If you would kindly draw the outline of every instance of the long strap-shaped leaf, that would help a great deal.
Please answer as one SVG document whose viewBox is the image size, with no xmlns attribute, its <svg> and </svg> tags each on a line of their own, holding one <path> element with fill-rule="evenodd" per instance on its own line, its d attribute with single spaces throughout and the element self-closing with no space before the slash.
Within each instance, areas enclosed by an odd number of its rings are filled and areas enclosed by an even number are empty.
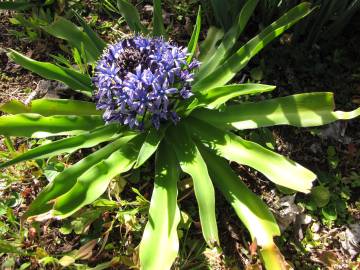
<svg viewBox="0 0 360 270">
<path fill-rule="evenodd" d="M 88 76 L 76 71 L 72 69 L 62 67 L 46 62 L 42 62 L 34 60 L 23 55 L 15 51 L 10 49 L 9 57 L 18 64 L 27 69 L 47 79 L 51 80 L 55 80 L 63 82 L 68 85 L 71 89 L 75 90 L 79 90 L 85 94 L 90 96 L 93 90 L 92 85 L 91 78 Z"/>
<path fill-rule="evenodd" d="M 334 104 L 333 93 L 327 92 L 320 92 L 316 93 L 309 93 L 299 94 L 258 102 L 227 106 L 222 112 L 204 109 L 193 112 L 193 116 L 209 123 L 217 127 L 243 129 L 247 129 L 270 126 L 277 125 L 291 125 L 301 127 L 306 127 L 324 125 L 342 119 L 351 119 L 360 115 L 360 108 L 350 112 L 334 111 Z"/>
<path fill-rule="evenodd" d="M 263 258 L 268 270 L 279 269 L 288 269 L 284 267 L 286 263 L 275 244 L 272 238 L 280 235 L 280 230 L 273 215 L 265 204 L 261 199 L 248 189 L 246 185 L 238 178 L 224 159 L 218 157 L 203 147 L 199 146 L 199 148 L 208 166 L 211 177 L 215 185 L 221 192 L 234 209 L 236 213 L 251 234 L 252 241 L 257 243 L 261 248 L 261 254 L 265 255 Z"/>
<path fill-rule="evenodd" d="M 84 19 L 78 13 L 73 10 L 72 12 L 75 16 L 83 28 L 84 31 L 97 48 L 100 53 L 100 55 L 106 46 L 106 43 L 98 36 L 96 32 L 94 32 Z"/>
<path fill-rule="evenodd" d="M 43 214 L 51 210 L 53 204 L 53 200 L 69 191 L 75 184 L 78 177 L 105 158 L 109 157 L 112 153 L 116 151 L 121 147 L 125 146 L 129 141 L 135 137 L 135 135 L 129 135 L 118 139 L 99 150 L 89 155 L 75 164 L 70 167 L 66 169 L 55 177 L 53 181 L 47 186 L 44 189 L 30 205 L 26 213 L 24 214 L 24 218 L 30 217 Z"/>
<path fill-rule="evenodd" d="M 44 137 L 56 135 L 69 135 L 78 134 L 84 131 L 88 131 L 96 128 L 104 124 L 101 116 L 63 116 L 61 115 L 45 117 L 38 114 L 28 113 L 23 114 L 0 116 L 0 134 L 7 136 L 34 137 Z"/>
<path fill-rule="evenodd" d="M 156 155 L 155 176 L 154 189 L 152 195 L 148 218 L 149 219 L 146 225 L 140 245 L 140 269 L 149 270 L 169 270 L 177 255 L 179 246 L 177 231 L 177 227 L 180 221 L 180 211 L 177 202 L 177 183 L 179 176 L 179 165 L 174 153 L 171 149 L 171 146 L 162 142 Z"/>
<path fill-rule="evenodd" d="M 306 193 L 310 191 L 312 184 L 316 177 L 316 175 L 309 170 L 283 156 L 269 150 L 253 142 L 245 140 L 230 132 L 218 129 L 211 125 L 194 118 L 188 118 L 189 124 L 187 126 L 191 127 L 192 134 L 202 141 L 206 145 L 213 149 L 221 156 L 231 161 L 236 161 L 237 163 L 249 166 L 263 173 L 268 179 L 277 184 L 295 190 Z"/>
<path fill-rule="evenodd" d="M 154 10 L 153 19 L 153 36 L 163 36 L 166 34 L 163 22 L 162 11 L 161 4 L 161 0 L 153 0 L 153 6 Z"/>
<path fill-rule="evenodd" d="M 66 193 L 57 198 L 53 207 L 52 214 L 54 217 L 61 218 L 65 218 L 73 214 L 84 206 L 93 202 L 105 192 L 110 182 L 113 178 L 121 173 L 128 171 L 134 164 L 136 162 L 137 154 L 144 140 L 144 134 L 141 134 L 113 153 L 107 158 L 101 161 L 91 168 L 78 178 L 76 184 Z"/>
<path fill-rule="evenodd" d="M 32 159 L 36 159 L 45 158 L 59 154 L 70 153 L 82 148 L 89 148 L 97 145 L 100 143 L 112 140 L 120 135 L 119 133 L 120 129 L 117 124 L 110 124 L 110 125 L 103 127 L 97 129 L 87 133 L 72 137 L 63 139 L 39 146 L 28 151 L 16 157 L 9 161 L 4 163 L 0 163 L 0 168 L 2 168 L 24 161 Z"/>
<path fill-rule="evenodd" d="M 295 7 L 285 14 L 279 19 L 263 30 L 260 34 L 256 36 L 239 49 L 238 51 L 231 56 L 221 65 L 217 67 L 218 68 L 204 78 L 199 77 L 197 81 L 193 86 L 193 91 L 203 90 L 225 85 L 228 82 L 248 63 L 250 59 L 254 56 L 270 42 L 301 19 L 311 12 L 310 3 L 304 2 Z"/>
<path fill-rule="evenodd" d="M 199 47 L 200 51 L 199 59 L 201 62 L 205 62 L 209 60 L 216 51 L 216 46 L 218 42 L 222 38 L 224 34 L 223 30 L 211 26 L 208 30 L 205 40 L 201 43 Z"/>
<path fill-rule="evenodd" d="M 82 44 L 83 44 L 87 59 L 92 63 L 98 59 L 102 52 L 97 46 L 97 45 L 93 40 L 93 38 L 89 37 L 87 33 L 82 31 L 74 24 L 68 20 L 62 17 L 57 16 L 53 23 L 48 26 L 44 26 L 41 28 L 51 35 L 58 38 L 66 40 L 71 46 L 76 47 L 80 52 Z"/>
<path fill-rule="evenodd" d="M 199 104 L 202 104 L 208 108 L 215 108 L 223 104 L 229 100 L 235 97 L 242 95 L 249 95 L 272 91 L 277 87 L 274 86 L 261 84 L 249 83 L 245 83 L 243 84 L 233 84 L 197 92 L 196 95 L 199 101 Z"/>
<path fill-rule="evenodd" d="M 199 73 L 196 75 L 198 78 L 202 78 L 206 76 L 212 72 L 221 62 L 225 57 L 233 48 L 248 22 L 256 7 L 259 1 L 260 0 L 250 0 L 245 3 L 235 23 L 229 30 L 225 35 L 223 40 L 214 53 L 210 59 L 204 63 L 200 67 Z"/>
<path fill-rule="evenodd" d="M 159 129 L 161 130 L 156 130 L 155 128 L 151 128 L 147 134 L 146 138 L 138 154 L 137 160 L 135 166 L 133 167 L 137 168 L 141 166 L 144 163 L 154 154 L 163 138 L 167 127 L 163 127 Z"/>
<path fill-rule="evenodd" d="M 188 51 L 189 55 L 187 59 L 187 62 L 190 63 L 196 51 L 197 46 L 201 27 L 201 6 L 199 6 L 198 12 L 197 14 L 196 23 L 194 27 L 192 35 L 188 45 Z"/>
<path fill-rule="evenodd" d="M 104 112 L 97 110 L 95 105 L 93 102 L 89 102 L 77 100 L 65 99 L 38 99 L 33 101 L 28 105 L 26 105 L 21 102 L 17 100 L 12 100 L 0 106 L 0 111 L 10 114 L 29 113 L 35 113 L 39 114 L 43 116 L 58 115 L 79 115 L 77 116 L 86 115 L 102 115 Z"/>
<path fill-rule="evenodd" d="M 127 0 L 117 0 L 117 6 L 121 14 L 132 31 L 136 33 L 141 33 L 145 34 L 148 32 L 147 30 L 142 24 L 140 20 L 140 16 L 135 6 L 134 6 Z"/>
<path fill-rule="evenodd" d="M 182 170 L 187 173 L 192 177 L 196 199 L 198 203 L 200 219 L 202 228 L 203 235 L 207 243 L 211 247 L 218 246 L 219 242 L 215 211 L 215 197 L 213 185 L 209 176 L 206 165 L 201 155 L 194 142 L 192 141 L 183 125 L 179 125 L 175 128 L 169 128 L 166 138 L 170 143 L 174 149 Z"/>
</svg>

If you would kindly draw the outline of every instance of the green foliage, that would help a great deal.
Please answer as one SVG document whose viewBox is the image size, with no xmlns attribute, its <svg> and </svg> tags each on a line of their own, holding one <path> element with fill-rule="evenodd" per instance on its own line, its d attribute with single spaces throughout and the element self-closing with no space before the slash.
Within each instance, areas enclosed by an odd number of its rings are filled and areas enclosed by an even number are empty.
<svg viewBox="0 0 360 270">
<path fill-rule="evenodd" d="M 39 114 L 43 116 L 60 115 L 73 115 L 75 114 L 80 116 L 91 115 L 101 115 L 103 112 L 96 110 L 94 103 L 90 102 L 83 101 L 77 100 L 55 99 L 37 99 L 39 100 L 34 100 L 27 106 L 20 102 L 16 100 L 12 100 L 4 105 L 0 106 L 1 111 L 9 114 L 30 113 L 34 113 Z"/>
<path fill-rule="evenodd" d="M 154 7 L 153 26 L 153 36 L 165 36 L 166 34 L 164 27 L 163 21 L 161 4 L 161 0 L 155 0 L 153 1 Z"/>
<path fill-rule="evenodd" d="M 202 229 L 203 235 L 207 243 L 210 247 L 219 246 L 219 240 L 215 214 L 215 197 L 213 185 L 208 172 L 207 167 L 197 147 L 186 130 L 186 125 L 179 128 L 182 130 L 180 137 L 178 129 L 171 128 L 166 139 L 168 140 L 175 151 L 178 161 L 182 170 L 183 171 L 192 177 L 195 194 L 199 209 L 200 220 L 202 225 Z"/>
<path fill-rule="evenodd" d="M 132 31 L 136 33 L 146 33 L 147 29 L 143 26 L 140 20 L 140 16 L 136 8 L 130 3 L 126 0 L 117 0 L 117 6 L 121 14 Z M 157 26 L 155 27 L 160 27 L 159 25 L 160 23 L 159 18 L 157 18 Z M 157 11 L 157 15 L 158 17 L 158 13 Z M 158 10 L 158 5 L 157 8 Z"/>
<path fill-rule="evenodd" d="M 0 9 L 17 10 L 24 10 L 29 8 L 33 6 L 29 1 L 4 1 L 0 3 Z"/>
<path fill-rule="evenodd" d="M 351 0 L 339 1 L 333 0 L 327 1 L 323 0 L 314 1 L 314 4 L 319 6 L 319 9 L 309 18 L 307 23 L 303 25 L 300 29 L 298 34 L 306 35 L 306 43 L 309 47 L 314 44 L 321 38 L 327 39 L 337 37 L 335 36 L 339 35 L 344 28 L 349 22 L 354 15 L 360 8 L 360 0 Z"/>
<path fill-rule="evenodd" d="M 258 0 L 254 1 L 248 1 L 244 6 L 238 16 L 237 20 L 235 20 L 232 27 L 227 31 L 222 40 L 220 45 L 216 49 L 212 55 L 203 63 L 197 75 L 199 78 L 206 76 L 211 72 L 215 70 L 218 65 L 229 57 L 230 48 L 234 47 L 239 37 L 243 31 L 250 18 L 254 11 L 254 10 L 258 3 Z"/>
<path fill-rule="evenodd" d="M 189 55 L 187 59 L 187 62 L 190 63 L 194 55 L 197 48 L 198 41 L 201 27 L 201 7 L 199 7 L 196 20 L 196 24 L 195 24 L 193 32 L 188 45 L 188 49 Z"/>
<path fill-rule="evenodd" d="M 59 16 L 53 23 L 48 26 L 41 27 L 43 30 L 55 37 L 68 41 L 71 46 L 77 48 L 80 52 L 83 46 L 87 58 L 90 63 L 97 60 L 101 54 L 104 47 L 100 45 L 99 39 L 94 32 L 87 32 L 79 30 L 73 23 Z"/>
<path fill-rule="evenodd" d="M 316 93 L 311 93 L 299 94 L 252 103 L 252 102 L 227 106 L 224 110 L 218 111 L 203 109 L 194 112 L 194 116 L 211 124 L 217 127 L 221 126 L 223 128 L 230 129 L 234 128 L 239 129 L 248 129 L 278 125 L 291 125 L 301 127 L 306 127 L 317 126 L 327 124 L 340 119 L 350 119 L 360 115 L 360 108 L 349 112 L 334 111 L 334 101 L 332 93 L 322 92 Z M 258 84 L 256 90 L 260 92 L 265 91 Z"/>
<path fill-rule="evenodd" d="M 31 71 L 36 73 L 41 76 L 47 79 L 54 80 L 62 81 L 74 90 L 78 90 L 83 93 L 90 96 L 93 90 L 92 83 L 90 77 L 79 72 L 71 68 L 67 68 L 58 66 L 47 62 L 42 62 L 36 61 L 25 56 L 15 51 L 10 50 L 9 57 L 18 64 Z"/>
<path fill-rule="evenodd" d="M 0 117 L 0 122 L 1 134 L 7 136 L 36 137 L 44 137 L 58 135 L 72 135 L 81 133 L 84 131 L 89 131 L 104 124 L 101 116 L 87 116 L 65 115 L 59 115 L 46 117 L 33 113 L 22 113 L 24 114 L 8 115 Z"/>
<path fill-rule="evenodd" d="M 169 269 L 179 251 L 178 228 L 189 228 L 186 222 L 181 221 L 182 214 L 177 204 L 177 183 L 184 174 L 190 176 L 198 207 L 203 236 L 208 246 L 217 250 L 220 245 L 216 220 L 215 197 L 214 185 L 231 205 L 250 233 L 252 240 L 258 242 L 260 254 L 267 269 L 284 269 L 286 263 L 272 237 L 280 235 L 279 227 L 266 205 L 241 182 L 229 166 L 228 161 L 250 166 L 278 185 L 308 194 L 317 175 L 297 163 L 261 145 L 240 137 L 236 131 L 276 125 L 314 126 L 326 124 L 341 119 L 351 119 L 360 115 L 360 108 L 350 112 L 334 111 L 333 97 L 331 93 L 308 93 L 249 103 L 231 103 L 231 99 L 241 95 L 251 95 L 274 90 L 273 86 L 249 83 L 227 85 L 250 60 L 269 43 L 312 11 L 310 4 L 305 2 L 293 8 L 240 48 L 237 41 L 254 11 L 258 1 L 247 1 L 236 21 L 224 35 L 221 31 L 211 28 L 203 46 L 198 46 L 201 21 L 200 8 L 189 45 L 190 58 L 196 55 L 196 48 L 199 47 L 204 63 L 192 85 L 195 94 L 189 103 L 180 104 L 182 120 L 177 125 L 167 124 L 159 130 L 151 129 L 140 132 L 132 132 L 115 124 L 105 125 L 100 114 L 90 102 L 63 100 L 48 100 L 34 101 L 29 107 L 13 100 L 0 108 L 11 115 L 0 116 L 0 134 L 7 136 L 44 137 L 59 135 L 71 136 L 38 146 L 20 155 L 11 157 L 0 165 L 4 167 L 33 159 L 40 160 L 50 158 L 45 170 L 50 172 L 51 181 L 31 204 L 23 218 L 29 220 L 62 219 L 73 215 L 86 206 L 117 208 L 119 203 L 100 198 L 114 181 L 121 188 L 115 179 L 122 179 L 121 174 L 128 172 L 132 175 L 136 175 L 134 168 L 139 168 L 155 155 L 155 182 L 149 210 L 149 217 L 140 246 L 140 268 L 145 269 Z M 64 82 L 71 88 L 91 95 L 93 90 L 86 65 L 94 63 L 105 45 L 77 14 L 82 30 L 64 18 L 59 18 L 52 24 L 43 28 L 50 34 L 67 41 L 73 50 L 78 69 L 35 61 L 12 50 L 9 55 L 15 62 L 46 78 Z M 139 14 L 135 7 L 125 0 L 117 0 L 117 7 L 133 32 L 146 34 L 151 33 L 141 23 Z M 324 190 L 317 188 L 311 195 L 317 206 L 326 205 L 322 210 L 324 217 L 331 220 L 341 207 L 334 209 L 333 203 Z M 97 219 L 100 212 L 95 211 L 79 217 L 62 227 L 62 232 L 81 234 L 85 226 Z M 83 148 L 93 148 L 93 152 L 68 168 L 52 160 L 57 154 L 70 153 Z M 56 262 L 65 267 L 70 266 L 90 252 L 98 240 L 93 239 Z M 138 208 L 118 213 L 117 217 L 124 223 L 130 219 L 139 231 L 141 226 L 135 221 L 137 213 L 149 207 L 149 203 L 137 190 L 133 190 L 137 195 Z M 164 28 L 161 17 L 161 2 L 154 0 L 153 36 L 164 35 Z M 334 152 L 330 150 L 329 157 L 333 160 Z"/>
<path fill-rule="evenodd" d="M 253 38 L 240 48 L 233 54 L 228 57 L 222 58 L 223 63 L 219 65 L 213 65 L 217 68 L 213 72 L 197 80 L 197 81 L 193 86 L 194 91 L 197 91 L 222 86 L 229 82 L 250 60 L 253 57 L 271 41 L 311 12 L 310 3 L 304 2 L 289 11 L 276 21 L 267 27 L 258 35 Z M 227 53 L 230 53 L 230 48 Z"/>
<path fill-rule="evenodd" d="M 149 214 L 149 220 L 145 228 L 140 247 L 140 259 L 142 262 L 141 268 L 151 270 L 170 269 L 178 253 L 179 243 L 177 232 L 177 228 L 180 221 L 180 211 L 177 202 L 177 183 L 179 176 L 179 170 L 177 161 L 170 145 L 163 141 L 157 153 L 155 173 L 154 188 L 150 205 Z"/>
</svg>

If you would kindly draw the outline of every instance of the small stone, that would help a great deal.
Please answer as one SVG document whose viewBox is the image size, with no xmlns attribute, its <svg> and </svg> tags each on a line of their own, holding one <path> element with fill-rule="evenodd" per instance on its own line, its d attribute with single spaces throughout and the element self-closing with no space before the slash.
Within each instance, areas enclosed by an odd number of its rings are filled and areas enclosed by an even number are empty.
<svg viewBox="0 0 360 270">
<path fill-rule="evenodd" d="M 307 225 L 308 224 L 312 221 L 312 217 L 309 215 L 303 215 L 305 214 L 301 215 L 301 224 Z"/>
<path fill-rule="evenodd" d="M 311 226 L 311 231 L 314 232 L 314 233 L 319 231 L 320 227 L 321 226 L 317 223 L 313 223 Z"/>
</svg>

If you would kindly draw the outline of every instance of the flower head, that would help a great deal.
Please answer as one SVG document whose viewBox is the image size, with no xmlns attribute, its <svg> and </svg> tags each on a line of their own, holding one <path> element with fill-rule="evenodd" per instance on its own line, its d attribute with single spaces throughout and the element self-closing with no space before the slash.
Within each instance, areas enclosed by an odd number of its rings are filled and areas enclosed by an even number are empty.
<svg viewBox="0 0 360 270">
<path fill-rule="evenodd" d="M 117 121 L 132 128 L 137 128 L 142 129 L 147 120 L 151 120 L 154 127 L 158 129 L 162 121 L 170 120 L 175 123 L 179 121 L 179 117 L 176 113 L 176 107 L 180 99 L 187 99 L 192 96 L 191 85 L 194 76 L 193 72 L 200 64 L 196 59 L 187 64 L 187 49 L 178 46 L 170 42 L 165 41 L 161 38 L 150 38 L 139 36 L 122 40 L 117 43 L 108 46 L 101 58 L 97 64 L 93 81 L 97 89 L 95 93 L 95 97 L 97 109 L 104 110 L 103 118 L 107 122 Z"/>
</svg>

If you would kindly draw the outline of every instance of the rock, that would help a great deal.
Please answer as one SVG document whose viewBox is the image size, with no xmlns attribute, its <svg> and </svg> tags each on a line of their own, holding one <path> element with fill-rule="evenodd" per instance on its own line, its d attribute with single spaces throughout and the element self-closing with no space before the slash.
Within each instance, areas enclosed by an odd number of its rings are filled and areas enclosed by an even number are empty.
<svg viewBox="0 0 360 270">
<path fill-rule="evenodd" d="M 297 205 L 294 203 L 296 194 L 293 195 L 285 196 L 280 199 L 277 206 L 276 217 L 279 224 L 281 230 L 283 231 L 291 224 L 295 222 L 296 218 L 301 212 L 302 209 Z"/>
<path fill-rule="evenodd" d="M 342 143 L 347 144 L 351 143 L 351 138 L 347 136 L 345 136 L 346 126 L 347 128 L 347 122 L 337 121 L 327 125 L 326 128 L 322 129 L 319 135 L 320 137 L 324 139 L 328 139 L 330 138 Z"/>
<path fill-rule="evenodd" d="M 69 90 L 70 90 L 68 86 L 61 82 L 56 81 L 44 80 L 40 80 L 36 88 L 33 92 L 32 91 L 26 100 L 25 99 L 25 104 L 28 105 L 32 100 L 41 98 L 45 97 L 46 98 L 60 98 L 61 94 Z"/>
<path fill-rule="evenodd" d="M 340 240 L 340 242 L 344 250 L 346 250 L 351 256 L 353 258 L 359 254 L 360 250 L 360 223 L 356 223 L 348 226 L 346 230 L 343 234 L 344 238 Z"/>
</svg>

